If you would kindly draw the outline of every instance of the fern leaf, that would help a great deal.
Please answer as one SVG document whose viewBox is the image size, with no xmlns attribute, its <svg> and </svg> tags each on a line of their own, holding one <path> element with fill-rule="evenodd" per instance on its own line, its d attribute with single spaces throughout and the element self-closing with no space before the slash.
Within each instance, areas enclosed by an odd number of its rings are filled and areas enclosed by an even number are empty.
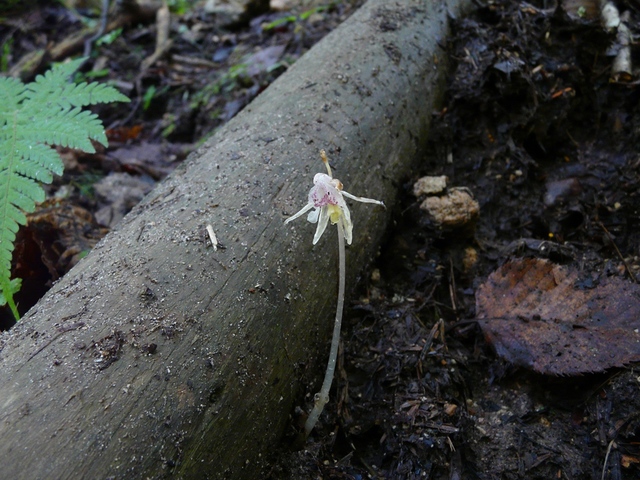
<svg viewBox="0 0 640 480">
<path fill-rule="evenodd" d="M 9 289 L 10 289 L 12 294 L 13 294 L 17 293 L 20 289 L 21 285 L 21 278 L 17 278 L 12 280 L 9 282 Z M 6 305 L 7 301 L 1 290 L 0 292 L 0 306 L 2 306 Z"/>
<path fill-rule="evenodd" d="M 31 212 L 35 210 L 35 204 L 44 201 L 45 197 L 44 192 L 40 186 L 36 184 L 37 188 L 34 188 L 34 183 L 32 179 L 18 175 L 12 175 L 8 172 L 0 172 L 0 187 L 4 181 L 3 177 L 7 176 L 7 186 L 9 190 L 9 199 L 10 203 L 25 212 Z"/>
<path fill-rule="evenodd" d="M 39 123 L 38 130 L 23 128 L 19 140 L 34 144 L 38 142 L 43 142 L 54 145 L 79 149 L 89 153 L 96 152 L 89 139 L 93 139 L 105 145 L 107 140 L 102 123 L 96 115 L 88 111 L 83 111 L 79 106 L 70 110 L 64 110 L 52 111 L 43 119 L 43 112 L 39 112 L 35 115 L 30 117 L 22 116 L 32 112 L 22 112 L 18 121 L 21 126 L 34 121 Z"/>
<path fill-rule="evenodd" d="M 6 277 L 8 280 L 10 277 L 12 252 L 13 252 L 15 238 L 19 225 L 24 225 L 27 221 L 25 215 L 13 205 L 7 205 L 5 211 L 0 212 L 3 216 L 2 225 L 2 230 L 0 230 L 0 278 Z"/>
<path fill-rule="evenodd" d="M 0 236 L 0 260 L 4 261 L 7 257 L 11 261 L 11 254 L 13 251 L 13 243 L 15 240 L 15 236 L 20 225 L 24 225 L 26 222 L 26 216 L 21 211 L 14 207 L 6 210 L 6 222 L 3 226 L 3 230 Z M 2 268 L 5 265 L 0 265 Z"/>
<path fill-rule="evenodd" d="M 64 63 L 57 64 L 43 75 L 37 75 L 35 81 L 25 86 L 25 96 L 33 101 L 46 101 L 44 103 L 55 102 L 57 95 L 64 91 L 65 87 L 69 84 L 69 79 L 74 72 L 80 67 L 86 58 L 78 58 L 78 59 Z"/>
<path fill-rule="evenodd" d="M 12 297 L 19 287 L 19 282 L 10 279 L 11 261 L 17 230 L 27 222 L 24 212 L 34 211 L 36 203 L 44 201 L 45 195 L 40 183 L 51 183 L 54 174 L 62 174 L 63 165 L 58 155 L 49 145 L 60 145 L 83 150 L 91 153 L 95 152 L 91 139 L 106 146 L 107 140 L 101 121 L 94 113 L 81 109 L 86 105 L 116 101 L 130 101 L 113 87 L 95 83 L 69 84 L 68 79 L 85 60 L 81 58 L 74 61 L 57 65 L 28 85 L 11 78 L 0 78 L 0 304 L 8 303 L 17 319 L 18 313 Z"/>
<path fill-rule="evenodd" d="M 72 107 L 119 101 L 128 102 L 128 98 L 110 86 L 94 82 L 89 84 L 85 82 L 77 84 L 69 83 L 68 79 L 82 64 L 87 58 L 81 58 L 62 64 L 57 65 L 43 75 L 37 76 L 34 82 L 26 86 L 24 94 L 27 99 L 35 104 L 44 104 L 54 103 L 64 110 Z"/>
<path fill-rule="evenodd" d="M 11 280 L 3 278 L 0 278 L 0 306 L 3 306 L 8 303 L 13 313 L 17 320 L 19 317 L 19 313 L 15 304 L 13 300 L 13 295 L 19 291 L 21 287 L 21 279 L 19 278 Z M 6 296 L 4 292 L 9 292 Z"/>
<path fill-rule="evenodd" d="M 0 129 L 9 122 L 9 115 L 17 109 L 21 99 L 21 97 L 25 89 L 23 83 L 17 79 L 11 78 L 0 77 L 0 96 L 3 100 L 0 104 Z"/>
<path fill-rule="evenodd" d="M 82 106 L 100 103 L 107 103 L 117 101 L 125 101 L 129 99 L 113 88 L 107 85 L 98 83 L 83 83 L 78 84 L 70 84 L 65 87 L 64 91 L 60 93 L 59 101 L 62 106 L 62 102 L 66 102 L 71 106 Z"/>
<path fill-rule="evenodd" d="M 49 70 L 43 75 L 38 75 L 33 83 L 48 86 L 53 86 L 56 88 L 63 87 L 68 83 L 69 79 L 85 61 L 87 57 L 79 57 L 81 58 L 62 63 L 55 64 L 53 68 Z"/>
<path fill-rule="evenodd" d="M 57 152 L 47 145 L 41 143 L 31 144 L 25 141 L 17 141 L 14 147 L 16 154 L 26 160 L 15 166 L 15 171 L 21 175 L 25 176 L 46 184 L 51 183 L 52 179 L 52 174 L 59 175 L 63 173 L 64 166 Z M 2 152 L 0 152 L 0 157 L 2 156 Z"/>
</svg>

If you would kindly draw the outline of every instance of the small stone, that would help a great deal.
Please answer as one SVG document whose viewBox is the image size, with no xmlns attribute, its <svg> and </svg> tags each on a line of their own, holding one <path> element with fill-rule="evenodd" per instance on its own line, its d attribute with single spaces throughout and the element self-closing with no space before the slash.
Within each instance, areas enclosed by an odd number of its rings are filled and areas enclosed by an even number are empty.
<svg viewBox="0 0 640 480">
<path fill-rule="evenodd" d="M 448 416 L 454 416 L 457 410 L 457 405 L 455 404 L 446 403 L 444 404 L 444 408 L 445 414 Z"/>
<path fill-rule="evenodd" d="M 440 196 L 431 196 L 426 198 L 419 207 L 426 211 L 434 220 L 439 225 L 445 227 L 462 227 L 476 220 L 479 214 L 479 204 L 472 196 L 467 189 L 457 188 L 452 188 L 446 195 Z"/>
<path fill-rule="evenodd" d="M 546 186 L 546 190 L 543 201 L 547 207 L 551 207 L 570 198 L 578 195 L 583 191 L 580 182 L 575 178 L 568 178 L 565 179 L 547 182 Z"/>
<path fill-rule="evenodd" d="M 289 10 L 294 6 L 294 2 L 291 0 L 270 0 L 270 9 L 276 11 L 284 11 Z"/>
<path fill-rule="evenodd" d="M 141 201 L 143 197 L 153 189 L 154 183 L 151 179 L 138 176 L 134 176 L 124 172 L 112 172 L 112 173 L 95 183 L 93 188 L 100 207 L 94 215 L 98 224 L 112 228 L 136 205 Z"/>
<path fill-rule="evenodd" d="M 447 176 L 426 176 L 421 178 L 415 182 L 413 188 L 413 192 L 414 196 L 419 197 L 423 195 L 430 195 L 440 193 L 446 189 L 447 185 Z"/>
</svg>

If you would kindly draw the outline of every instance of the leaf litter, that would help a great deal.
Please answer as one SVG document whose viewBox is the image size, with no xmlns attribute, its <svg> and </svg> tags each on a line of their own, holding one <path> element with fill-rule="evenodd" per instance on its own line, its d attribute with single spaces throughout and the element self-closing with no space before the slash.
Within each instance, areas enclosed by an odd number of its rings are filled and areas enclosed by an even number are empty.
<svg viewBox="0 0 640 480">
<path fill-rule="evenodd" d="M 640 286 L 621 278 L 580 272 L 574 268 L 555 264 L 546 259 L 526 258 L 510 261 L 491 274 L 485 283 L 481 285 L 476 294 L 476 311 L 483 333 L 498 355 L 514 365 L 525 367 L 543 374 L 554 375 L 574 375 L 604 371 L 613 367 L 619 367 L 640 360 Z"/>
</svg>

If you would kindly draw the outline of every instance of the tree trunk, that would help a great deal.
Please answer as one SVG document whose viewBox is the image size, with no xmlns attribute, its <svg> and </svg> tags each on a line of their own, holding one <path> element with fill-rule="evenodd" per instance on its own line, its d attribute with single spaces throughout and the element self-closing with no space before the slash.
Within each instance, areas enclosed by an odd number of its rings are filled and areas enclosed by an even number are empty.
<svg viewBox="0 0 640 480">
<path fill-rule="evenodd" d="M 337 176 L 351 194 L 385 200 L 390 209 L 353 203 L 354 240 L 347 252 L 347 285 L 353 287 L 358 272 L 373 257 L 390 218 L 400 183 L 410 176 L 423 149 L 423 140 L 442 87 L 445 53 L 438 44 L 446 39 L 448 14 L 458 15 L 470 5 L 470 0 L 420 1 L 371 0 L 302 58 L 161 184 L 35 306 L 14 329 L 0 337 L 0 454 L 3 478 L 157 478 L 172 475 L 187 478 L 251 478 L 259 475 L 265 455 L 281 436 L 300 393 L 317 391 L 325 364 L 336 301 L 338 251 L 335 228 L 330 227 L 315 248 L 311 243 L 315 227 L 302 219 L 284 227 L 282 220 L 305 205 L 314 173 L 324 171 L 317 151 L 326 148 Z M 215 251 L 205 229 L 210 223 L 220 243 Z"/>
</svg>

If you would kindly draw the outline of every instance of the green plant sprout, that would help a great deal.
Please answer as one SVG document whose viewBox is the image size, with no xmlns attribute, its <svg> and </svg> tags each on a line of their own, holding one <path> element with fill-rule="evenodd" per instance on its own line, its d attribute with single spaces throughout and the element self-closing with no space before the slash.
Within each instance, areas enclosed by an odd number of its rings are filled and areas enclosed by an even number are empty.
<svg viewBox="0 0 640 480">
<path fill-rule="evenodd" d="M 156 88 L 154 85 L 150 85 L 145 92 L 144 96 L 143 97 L 143 111 L 147 111 L 151 105 L 151 103 L 154 97 L 156 92 Z"/>
<path fill-rule="evenodd" d="M 113 87 L 97 83 L 71 83 L 67 81 L 86 59 L 84 57 L 67 63 L 59 64 L 27 85 L 14 78 L 0 78 L 0 305 L 8 304 L 17 321 L 20 317 L 13 298 L 20 286 L 19 279 L 11 279 L 11 263 L 15 239 L 19 226 L 27 224 L 25 213 L 34 211 L 35 204 L 44 200 L 46 195 L 40 183 L 51 183 L 54 174 L 61 175 L 64 167 L 59 155 L 51 146 L 58 145 L 94 153 L 93 140 L 106 146 L 108 142 L 102 124 L 97 115 L 81 108 L 88 105 L 118 101 L 130 101 Z"/>
<path fill-rule="evenodd" d="M 190 109 L 196 109 L 206 105 L 210 102 L 212 97 L 221 93 L 228 94 L 238 87 L 244 84 L 252 84 L 251 78 L 247 74 L 247 63 L 239 63 L 232 66 L 224 73 L 219 76 L 215 81 L 208 84 L 194 94 L 190 102 Z"/>
<path fill-rule="evenodd" d="M 288 15 L 284 17 L 279 18 L 262 26 L 263 31 L 267 31 L 272 30 L 280 26 L 284 25 L 288 23 L 294 23 L 298 21 L 298 20 L 303 21 L 307 20 L 311 16 L 317 13 L 320 13 L 327 10 L 333 6 L 333 1 L 332 4 L 315 7 L 302 13 L 298 16 L 294 15 Z"/>
<path fill-rule="evenodd" d="M 123 30 L 122 26 L 108 33 L 103 35 L 96 40 L 95 45 L 98 46 L 104 45 L 108 45 L 112 44 L 115 40 L 121 36 Z"/>
<path fill-rule="evenodd" d="M 153 100 L 165 94 L 170 89 L 169 85 L 164 85 L 158 89 L 155 85 L 150 85 L 146 90 L 143 96 L 142 101 L 142 107 L 144 112 L 146 112 L 152 107 Z"/>
<path fill-rule="evenodd" d="M 75 83 L 79 83 L 93 79 L 109 76 L 110 70 L 107 68 L 103 68 L 105 69 L 93 70 L 85 73 L 83 72 L 78 72 L 74 75 L 73 80 Z"/>
<path fill-rule="evenodd" d="M 370 203 L 384 206 L 383 202 L 377 200 L 355 196 L 343 190 L 343 184 L 337 179 L 333 178 L 328 159 L 324 150 L 320 150 L 320 154 L 328 173 L 317 173 L 314 177 L 313 186 L 308 196 L 308 203 L 298 212 L 285 220 L 285 225 L 314 208 L 307 216 L 307 220 L 312 223 L 318 223 L 313 240 L 313 246 L 317 243 L 324 232 L 329 222 L 337 225 L 338 233 L 339 261 L 339 282 L 337 306 L 330 353 L 323 383 L 320 391 L 314 396 L 314 406 L 305 423 L 305 438 L 312 431 L 329 398 L 329 393 L 335 372 L 339 343 L 344 304 L 346 271 L 345 252 L 345 239 L 349 246 L 352 242 L 353 226 L 350 213 L 344 197 L 364 203 Z"/>
<path fill-rule="evenodd" d="M 3 43 L 1 48 L 2 52 L 0 55 L 0 72 L 7 72 L 9 68 L 8 65 L 11 54 L 11 50 L 13 46 L 13 38 L 9 38 Z"/>
<path fill-rule="evenodd" d="M 171 12 L 178 16 L 182 16 L 194 9 L 194 2 L 189 0 L 168 0 L 167 4 Z"/>
</svg>

